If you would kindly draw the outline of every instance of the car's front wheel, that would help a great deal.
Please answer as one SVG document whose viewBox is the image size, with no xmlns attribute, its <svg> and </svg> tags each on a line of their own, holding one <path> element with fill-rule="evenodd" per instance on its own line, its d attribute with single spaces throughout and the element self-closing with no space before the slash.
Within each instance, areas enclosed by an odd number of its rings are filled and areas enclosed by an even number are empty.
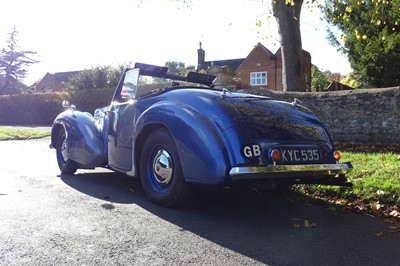
<svg viewBox="0 0 400 266">
<path fill-rule="evenodd" d="M 57 137 L 56 146 L 56 153 L 58 165 L 61 172 L 61 173 L 66 174 L 74 174 L 77 170 L 76 162 L 75 162 L 68 158 L 67 154 L 68 146 L 68 142 L 67 142 L 65 130 L 59 130 Z"/>
<path fill-rule="evenodd" d="M 162 128 L 151 133 L 147 138 L 142 149 L 140 164 L 140 174 L 143 187 L 147 197 L 153 202 L 162 206 L 171 207 L 177 206 L 183 203 L 188 194 L 188 187 L 185 183 L 177 150 L 175 143 L 170 133 Z"/>
</svg>

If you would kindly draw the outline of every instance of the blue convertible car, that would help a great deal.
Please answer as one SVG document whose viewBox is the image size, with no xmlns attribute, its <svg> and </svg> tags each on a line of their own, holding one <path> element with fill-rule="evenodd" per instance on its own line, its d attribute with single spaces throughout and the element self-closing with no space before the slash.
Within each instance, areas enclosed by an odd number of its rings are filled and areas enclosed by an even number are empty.
<svg viewBox="0 0 400 266">
<path fill-rule="evenodd" d="M 351 163 L 339 163 L 340 153 L 335 150 L 332 140 L 325 127 L 315 115 L 296 101 L 291 103 L 264 97 L 214 88 L 213 83 L 215 76 L 191 72 L 186 76 L 179 76 L 168 73 L 168 68 L 136 63 L 135 69 L 127 69 L 121 78 L 110 105 L 95 111 L 94 116 L 85 112 L 76 111 L 74 106 L 57 116 L 52 127 L 51 146 L 55 148 L 59 167 L 63 174 L 73 174 L 78 169 L 92 169 L 96 167 L 106 167 L 133 177 L 140 177 L 145 193 L 151 201 L 164 206 L 175 206 L 183 202 L 193 184 L 218 185 L 248 185 L 274 187 L 299 183 L 337 185 L 346 186 L 350 184 L 344 175 L 352 168 Z"/>
</svg>

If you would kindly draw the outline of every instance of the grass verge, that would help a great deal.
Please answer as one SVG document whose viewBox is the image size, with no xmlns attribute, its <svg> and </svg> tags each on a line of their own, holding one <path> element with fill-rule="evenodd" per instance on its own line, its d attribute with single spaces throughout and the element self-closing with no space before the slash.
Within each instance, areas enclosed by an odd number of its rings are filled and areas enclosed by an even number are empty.
<svg viewBox="0 0 400 266">
<path fill-rule="evenodd" d="M 48 131 L 36 129 L 24 128 L 4 127 L 0 127 L 0 140 L 22 140 L 40 138 L 50 136 L 50 132 Z"/>
<path fill-rule="evenodd" d="M 400 152 L 393 151 L 377 152 L 348 151 L 342 153 L 343 161 L 351 161 L 354 167 L 352 171 L 346 175 L 353 186 L 352 188 L 330 186 L 318 185 L 299 185 L 294 187 L 294 190 L 311 197 L 325 200 L 336 205 L 353 209 L 353 210 L 366 212 L 389 218 L 393 218 L 400 221 Z"/>
</svg>

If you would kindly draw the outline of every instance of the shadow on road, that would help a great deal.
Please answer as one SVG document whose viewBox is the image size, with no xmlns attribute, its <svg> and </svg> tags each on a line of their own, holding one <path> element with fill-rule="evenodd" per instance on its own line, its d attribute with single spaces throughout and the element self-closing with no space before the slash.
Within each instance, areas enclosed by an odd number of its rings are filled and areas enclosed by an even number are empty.
<svg viewBox="0 0 400 266">
<path fill-rule="evenodd" d="M 61 175 L 61 179 L 68 185 L 81 192 L 96 198 L 103 199 L 116 203 L 129 204 L 136 204 L 157 216 L 178 226 L 183 231 L 188 231 L 223 247 L 263 263 L 271 265 L 400 265 L 400 235 L 391 233 L 387 224 L 378 219 L 361 215 L 345 213 L 320 206 L 297 202 L 290 197 L 268 193 L 261 194 L 253 191 L 218 189 L 197 189 L 188 203 L 183 207 L 176 209 L 169 209 L 160 207 L 149 202 L 144 195 L 140 182 L 129 177 L 113 173 L 86 173 L 72 176 L 66 175 Z"/>
<path fill-rule="evenodd" d="M 59 176 L 64 183 L 73 188 L 83 193 L 93 197 L 115 203 L 126 204 L 137 203 L 146 200 L 141 188 L 141 185 L 139 181 L 125 175 L 113 172 L 87 172 L 85 173 L 80 173 L 73 175 L 68 175 L 62 174 Z"/>
</svg>

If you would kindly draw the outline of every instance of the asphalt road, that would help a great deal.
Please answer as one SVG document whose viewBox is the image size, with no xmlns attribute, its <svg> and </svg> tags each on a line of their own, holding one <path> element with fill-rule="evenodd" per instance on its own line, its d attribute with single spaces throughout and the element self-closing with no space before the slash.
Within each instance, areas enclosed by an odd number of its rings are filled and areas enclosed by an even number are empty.
<svg viewBox="0 0 400 266">
<path fill-rule="evenodd" d="M 139 183 L 128 177 L 101 169 L 93 171 L 80 171 L 74 176 L 60 175 L 55 158 L 55 151 L 48 148 L 49 138 L 38 140 L 0 142 L 0 265 L 400 265 L 400 233 L 390 233 L 388 224 L 380 219 L 362 215 L 330 210 L 326 206 L 305 204 L 272 194 L 262 195 L 250 192 L 211 190 L 201 190 L 181 209 L 168 209 L 159 207 L 147 201 Z M 318 227 L 310 228 L 303 225 L 305 220 Z"/>
</svg>

